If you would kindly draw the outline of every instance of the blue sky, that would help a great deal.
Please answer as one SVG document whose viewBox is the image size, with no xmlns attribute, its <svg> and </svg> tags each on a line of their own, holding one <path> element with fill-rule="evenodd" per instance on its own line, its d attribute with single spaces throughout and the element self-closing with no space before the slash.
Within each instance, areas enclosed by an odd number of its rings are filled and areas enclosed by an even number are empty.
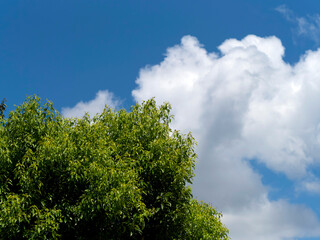
<svg viewBox="0 0 320 240">
<path fill-rule="evenodd" d="M 176 117 L 172 127 L 185 132 L 192 131 L 198 142 L 197 150 L 199 158 L 193 190 L 196 197 L 210 202 L 224 214 L 223 220 L 230 230 L 231 238 L 237 240 L 249 240 L 320 239 L 320 108 L 320 38 L 320 4 L 317 0 L 299 1 L 295 0 L 241 1 L 232 0 L 220 1 L 60 1 L 13 1 L 0 1 L 0 98 L 7 98 L 8 111 L 24 101 L 27 95 L 38 94 L 41 98 L 52 100 L 56 108 L 66 116 L 80 116 L 86 111 L 92 115 L 102 110 L 105 103 L 117 108 L 128 108 L 135 102 L 155 97 L 159 104 L 163 101 L 169 101 L 173 107 L 173 113 Z"/>
</svg>

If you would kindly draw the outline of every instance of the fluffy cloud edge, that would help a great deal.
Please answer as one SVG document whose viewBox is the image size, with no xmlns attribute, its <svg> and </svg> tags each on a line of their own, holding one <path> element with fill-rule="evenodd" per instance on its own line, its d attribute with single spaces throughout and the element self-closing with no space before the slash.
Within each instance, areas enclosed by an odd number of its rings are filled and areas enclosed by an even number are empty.
<svg viewBox="0 0 320 240">
<path fill-rule="evenodd" d="M 75 117 L 79 118 L 83 117 L 84 114 L 87 113 L 92 117 L 96 115 L 97 113 L 101 113 L 105 107 L 105 105 L 106 105 L 112 108 L 116 108 L 120 105 L 120 101 L 115 97 L 113 93 L 107 90 L 102 90 L 98 91 L 94 99 L 90 100 L 91 101 L 85 102 L 81 101 L 78 103 L 73 107 L 63 107 L 61 111 L 63 116 L 68 117 Z"/>
<path fill-rule="evenodd" d="M 310 174 L 306 168 L 314 162 L 314 157 L 319 154 L 319 146 L 314 140 L 318 131 L 311 134 L 317 123 L 318 115 L 312 116 L 313 110 L 319 106 L 313 104 L 317 94 L 315 86 L 320 86 L 314 68 L 320 58 L 320 52 L 308 51 L 294 67 L 283 61 L 284 49 L 279 38 L 273 37 L 262 38 L 250 35 L 241 40 L 231 39 L 225 41 L 219 48 L 222 54 L 208 53 L 194 36 L 184 36 L 180 44 L 168 49 L 165 59 L 161 63 L 141 69 L 137 81 L 137 88 L 131 92 L 137 102 L 154 96 L 159 104 L 168 100 L 172 105 L 175 118 L 173 127 L 183 131 L 192 131 L 198 141 L 199 159 L 195 180 L 197 197 L 218 205 L 225 215 L 224 220 L 229 227 L 233 239 L 252 239 L 277 240 L 298 237 L 319 236 L 320 223 L 318 218 L 311 209 L 282 200 L 272 201 L 267 198 L 267 190 L 257 175 L 243 159 L 257 158 L 273 171 L 283 172 L 291 179 L 299 181 Z M 301 117 L 300 111 L 312 117 L 308 119 Z M 261 228 L 251 234 L 246 233 L 256 227 Z M 303 111 L 303 103 L 307 103 L 310 107 Z M 277 217 L 283 222 L 275 222 Z M 293 221 L 299 218 L 301 222 Z M 308 131 L 303 130 L 308 126 Z"/>
</svg>

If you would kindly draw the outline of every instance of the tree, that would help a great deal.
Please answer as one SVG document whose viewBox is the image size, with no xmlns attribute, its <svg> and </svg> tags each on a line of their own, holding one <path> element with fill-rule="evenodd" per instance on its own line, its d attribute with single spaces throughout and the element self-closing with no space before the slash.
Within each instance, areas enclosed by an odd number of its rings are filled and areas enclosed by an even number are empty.
<svg viewBox="0 0 320 240">
<path fill-rule="evenodd" d="M 5 103 L 6 101 L 6 99 L 4 98 L 1 103 L 0 106 L 0 117 L 3 118 L 4 118 L 4 112 L 6 108 L 7 107 Z"/>
<path fill-rule="evenodd" d="M 183 135 L 170 129 L 169 124 L 172 118 L 169 103 L 158 107 L 153 99 L 133 106 L 130 112 L 124 110 L 116 111 L 106 107 L 102 113 L 91 118 L 87 115 L 80 119 L 62 117 L 53 107 L 52 103 L 48 101 L 42 106 L 40 97 L 30 97 L 13 111 L 0 127 L 0 239 L 158 239 L 228 239 L 228 231 L 220 222 L 221 214 L 209 205 L 193 200 L 189 185 L 192 181 L 196 155 L 193 148 L 195 142 L 191 135 Z"/>
</svg>

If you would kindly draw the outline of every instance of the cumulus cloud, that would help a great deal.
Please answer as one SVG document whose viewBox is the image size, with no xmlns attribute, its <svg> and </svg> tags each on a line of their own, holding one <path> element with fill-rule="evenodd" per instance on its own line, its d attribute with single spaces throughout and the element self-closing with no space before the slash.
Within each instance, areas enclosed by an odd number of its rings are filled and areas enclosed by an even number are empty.
<svg viewBox="0 0 320 240">
<path fill-rule="evenodd" d="M 115 99 L 114 94 L 108 91 L 109 90 L 105 90 L 103 91 L 98 91 L 95 98 L 93 100 L 86 102 L 80 101 L 82 102 L 77 103 L 74 107 L 68 107 L 62 108 L 62 114 L 66 117 L 83 117 L 84 114 L 87 113 L 92 117 L 96 115 L 97 113 L 102 112 L 105 106 L 106 105 L 107 105 L 112 108 L 116 108 L 119 104 L 119 101 Z"/>
<path fill-rule="evenodd" d="M 305 37 L 312 40 L 317 44 L 319 44 L 320 42 L 320 15 L 318 14 L 313 15 L 309 15 L 306 17 L 299 17 L 295 16 L 294 12 L 291 10 L 285 5 L 281 5 L 276 8 L 276 12 L 277 11 L 283 15 L 286 19 L 288 21 L 294 24 L 296 26 L 293 30 L 294 34 Z"/>
<path fill-rule="evenodd" d="M 283 62 L 284 48 L 280 40 L 275 37 L 260 38 L 251 34 L 242 40 L 228 39 L 219 47 L 220 53 L 208 53 L 195 37 L 189 36 L 183 37 L 180 44 L 168 49 L 165 59 L 159 64 L 141 69 L 137 82 L 137 88 L 131 93 L 138 102 L 155 96 L 158 103 L 168 101 L 172 104 L 175 120 L 171 126 L 185 132 L 191 131 L 198 142 L 199 163 L 196 168 L 193 190 L 194 195 L 200 199 L 211 202 L 225 214 L 224 221 L 230 229 L 231 237 L 236 240 L 270 239 L 276 240 L 307 236 L 320 236 L 320 223 L 315 214 L 306 207 L 289 203 L 284 200 L 271 201 L 268 197 L 268 188 L 262 184 L 261 176 L 250 167 L 250 160 L 255 159 L 273 171 L 283 173 L 294 182 L 301 183 L 312 174 L 310 166 L 319 163 L 320 149 L 320 73 L 317 69 L 320 65 L 320 51 L 308 51 L 295 66 Z M 311 191 L 314 187 L 305 187 Z"/>
<path fill-rule="evenodd" d="M 261 240 L 292 239 L 302 238 L 306 236 L 319 236 L 319 226 L 317 222 L 317 216 L 310 210 L 301 205 L 292 205 L 287 202 L 282 200 L 271 202 L 267 200 L 266 201 L 257 203 L 241 211 L 234 213 L 229 213 L 225 214 L 223 219 L 231 229 L 232 233 L 235 237 L 232 239 L 257 239 Z"/>
</svg>

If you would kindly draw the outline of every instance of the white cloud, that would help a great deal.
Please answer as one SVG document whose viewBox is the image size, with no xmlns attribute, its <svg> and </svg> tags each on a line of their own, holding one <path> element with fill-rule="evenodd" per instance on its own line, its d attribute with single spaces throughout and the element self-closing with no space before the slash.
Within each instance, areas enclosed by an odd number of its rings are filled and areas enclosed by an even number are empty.
<svg viewBox="0 0 320 240">
<path fill-rule="evenodd" d="M 318 182 L 308 182 L 304 183 L 305 189 L 310 192 L 317 193 L 319 194 L 320 192 L 320 181 L 316 181 Z"/>
<path fill-rule="evenodd" d="M 262 240 L 293 239 L 302 238 L 308 236 L 319 236 L 320 232 L 316 216 L 313 212 L 301 205 L 292 205 L 287 202 L 282 200 L 273 202 L 267 200 L 250 206 L 243 210 L 238 212 L 229 214 L 230 213 L 224 214 L 223 220 L 232 230 L 234 236 L 237 236 L 231 239 L 257 239 Z"/>
<path fill-rule="evenodd" d="M 295 29 L 293 29 L 293 31 L 296 35 L 301 36 L 308 38 L 312 40 L 319 45 L 320 41 L 320 15 L 318 14 L 313 15 L 309 15 L 306 17 L 299 17 L 295 16 L 294 12 L 288 8 L 287 7 L 286 5 L 281 5 L 275 9 L 277 11 L 283 15 L 286 19 L 288 21 L 294 24 L 295 24 Z"/>
<path fill-rule="evenodd" d="M 84 102 L 82 101 L 78 103 L 73 107 L 69 108 L 71 107 L 62 108 L 62 114 L 66 117 L 82 117 L 86 112 L 92 117 L 96 115 L 97 113 L 102 112 L 105 106 L 106 105 L 107 105 L 112 108 L 116 108 L 119 104 L 119 101 L 115 99 L 114 94 L 108 91 L 109 90 L 105 90 L 103 91 L 99 91 L 96 95 L 95 99 L 91 100 L 92 101 Z"/>
<path fill-rule="evenodd" d="M 311 178 L 302 182 L 298 187 L 297 185 L 297 190 L 300 192 L 307 192 L 315 194 L 320 194 L 320 180 L 318 178 L 314 177 L 312 178 Z"/>
<path fill-rule="evenodd" d="M 193 192 L 198 198 L 211 202 L 225 214 L 224 221 L 230 229 L 232 239 L 239 240 L 268 239 L 277 240 L 305 236 L 320 236 L 320 224 L 314 213 L 305 207 L 288 203 L 282 200 L 276 201 L 268 200 L 268 188 L 261 183 L 261 176 L 251 168 L 249 159 L 254 158 L 263 163 L 271 170 L 284 173 L 289 178 L 299 183 L 311 175 L 308 167 L 320 160 L 320 73 L 317 69 L 320 65 L 320 51 L 307 52 L 296 65 L 292 66 L 283 61 L 284 49 L 280 40 L 275 37 L 261 38 L 251 35 L 239 41 L 235 39 L 226 40 L 219 48 L 221 55 L 207 52 L 193 36 L 184 36 L 180 44 L 168 49 L 166 57 L 160 64 L 142 69 L 136 82 L 138 86 L 132 93 L 138 102 L 155 96 L 159 104 L 167 100 L 172 104 L 175 120 L 172 126 L 185 132 L 192 131 L 198 143 L 199 162 L 196 169 Z"/>
</svg>

